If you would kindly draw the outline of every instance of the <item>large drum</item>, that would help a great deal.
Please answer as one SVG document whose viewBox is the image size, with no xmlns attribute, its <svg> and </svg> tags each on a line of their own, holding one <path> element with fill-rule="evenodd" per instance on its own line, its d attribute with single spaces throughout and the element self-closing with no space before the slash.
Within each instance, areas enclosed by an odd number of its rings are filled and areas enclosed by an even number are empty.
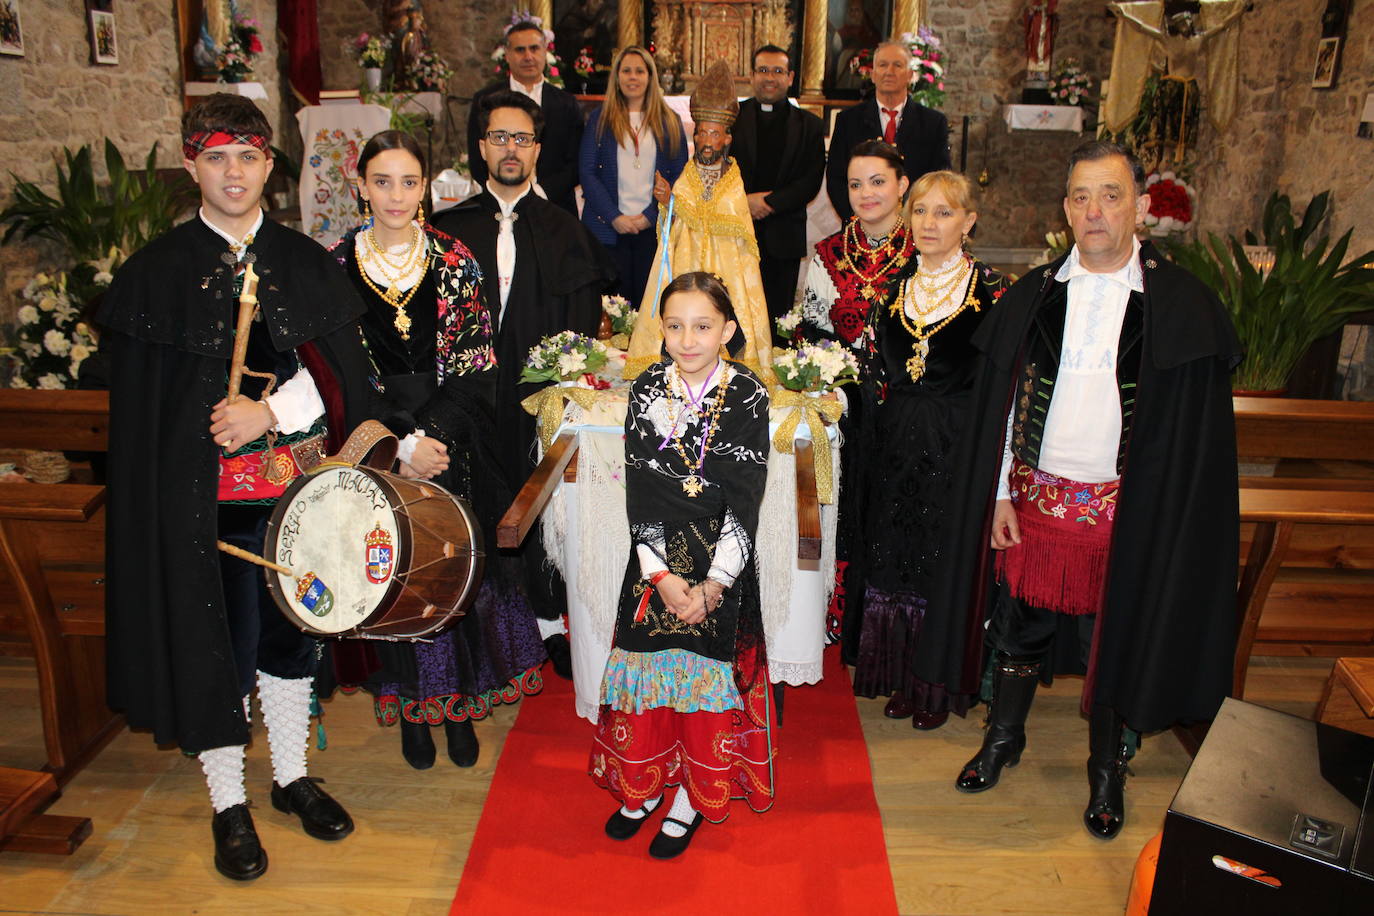
<svg viewBox="0 0 1374 916">
<path fill-rule="evenodd" d="M 464 616 L 480 585 L 484 554 L 480 527 L 467 504 L 433 482 L 406 479 L 375 468 L 337 461 L 328 461 L 295 481 L 280 498 L 269 524 L 264 549 L 265 557 L 293 573 L 266 570 L 268 589 L 281 611 L 301 629 L 314 635 L 409 640 L 433 637 Z"/>
</svg>

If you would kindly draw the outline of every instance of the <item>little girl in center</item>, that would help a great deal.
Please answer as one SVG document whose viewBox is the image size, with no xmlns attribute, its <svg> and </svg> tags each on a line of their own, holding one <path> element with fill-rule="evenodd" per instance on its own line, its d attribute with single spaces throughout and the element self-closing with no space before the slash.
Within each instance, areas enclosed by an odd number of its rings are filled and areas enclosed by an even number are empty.
<svg viewBox="0 0 1374 916">
<path fill-rule="evenodd" d="M 620 595 L 612 651 L 602 680 L 600 713 L 591 753 L 590 775 L 622 804 L 606 821 L 606 834 L 617 841 L 632 838 L 675 786 L 665 818 L 649 846 L 649 855 L 665 860 L 681 854 L 704 819 L 718 824 L 728 816 L 731 799 L 741 798 L 755 811 L 768 810 L 773 798 L 771 714 L 754 540 L 766 479 L 769 448 L 767 389 L 750 370 L 725 358 L 745 346 L 727 290 L 715 275 L 694 271 L 677 277 L 663 290 L 658 308 L 667 358 L 644 371 L 631 386 L 625 426 L 626 507 L 632 547 Z"/>
</svg>

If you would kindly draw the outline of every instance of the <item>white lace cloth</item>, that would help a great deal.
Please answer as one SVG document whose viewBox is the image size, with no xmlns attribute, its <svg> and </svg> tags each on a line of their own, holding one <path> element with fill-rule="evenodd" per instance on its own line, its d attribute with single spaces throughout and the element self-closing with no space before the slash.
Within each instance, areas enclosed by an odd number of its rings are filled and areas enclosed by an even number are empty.
<svg viewBox="0 0 1374 916">
<path fill-rule="evenodd" d="M 600 683 L 610 651 L 619 594 L 631 543 L 626 521 L 622 429 L 614 423 L 616 409 L 593 408 L 593 417 L 570 401 L 562 425 L 578 433 L 577 483 L 561 482 L 542 514 L 542 535 L 548 555 L 563 574 L 568 590 L 569 626 L 577 714 L 594 722 L 598 716 Z M 822 554 L 817 570 L 798 569 L 794 456 L 772 452 L 756 540 L 770 681 L 797 686 L 821 681 L 826 607 L 834 584 L 835 506 L 821 506 Z M 798 438 L 808 437 L 805 423 L 798 425 Z M 782 420 L 784 411 L 775 411 L 774 422 Z M 623 425 L 623 404 L 618 411 Z"/>
</svg>

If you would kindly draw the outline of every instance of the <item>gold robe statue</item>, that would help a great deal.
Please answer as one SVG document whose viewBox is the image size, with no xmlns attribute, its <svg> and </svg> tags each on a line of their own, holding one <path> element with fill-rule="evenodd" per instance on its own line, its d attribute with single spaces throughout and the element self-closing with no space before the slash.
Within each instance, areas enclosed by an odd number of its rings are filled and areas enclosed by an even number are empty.
<svg viewBox="0 0 1374 916">
<path fill-rule="evenodd" d="M 722 280 L 730 296 L 747 343 L 735 360 L 751 369 L 770 388 L 777 384 L 772 369 L 771 330 L 758 263 L 759 254 L 740 171 L 732 159 L 727 161 L 709 199 L 705 198 L 700 165 L 690 160 L 673 188 L 673 218 L 666 237 L 664 231 L 668 207 L 660 205 L 657 231 L 659 243 L 627 355 L 624 377 L 631 380 L 661 358 L 662 333 L 658 305 L 661 292 L 677 275 L 692 271 L 710 271 Z M 669 256 L 664 264 L 665 246 Z"/>
</svg>

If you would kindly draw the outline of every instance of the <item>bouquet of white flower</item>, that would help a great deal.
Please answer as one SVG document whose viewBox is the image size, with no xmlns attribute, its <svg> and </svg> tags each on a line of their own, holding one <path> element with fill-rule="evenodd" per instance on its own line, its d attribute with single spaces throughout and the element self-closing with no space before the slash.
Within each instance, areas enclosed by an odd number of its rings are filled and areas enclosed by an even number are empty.
<svg viewBox="0 0 1374 916">
<path fill-rule="evenodd" d="M 783 351 L 774 358 L 774 370 L 779 381 L 784 387 L 795 391 L 818 392 L 830 391 L 840 385 L 858 380 L 858 364 L 854 355 L 843 345 L 834 341 L 824 340 L 817 343 L 801 344 Z"/>
<path fill-rule="evenodd" d="M 91 328 L 84 322 L 78 320 L 80 311 L 68 294 L 66 273 L 50 274 L 38 273 L 20 294 L 24 304 L 18 309 L 15 329 L 17 364 L 9 385 L 15 388 L 61 389 L 75 386 L 79 365 L 98 348 Z"/>
<path fill-rule="evenodd" d="M 605 365 L 608 357 L 606 349 L 601 342 L 569 330 L 544 338 L 530 350 L 519 381 L 526 383 L 576 380 L 586 373 L 594 373 Z"/>
<path fill-rule="evenodd" d="M 639 311 L 632 307 L 627 299 L 618 295 L 603 295 L 601 302 L 602 310 L 611 319 L 613 331 L 617 334 L 632 335 Z"/>
</svg>

